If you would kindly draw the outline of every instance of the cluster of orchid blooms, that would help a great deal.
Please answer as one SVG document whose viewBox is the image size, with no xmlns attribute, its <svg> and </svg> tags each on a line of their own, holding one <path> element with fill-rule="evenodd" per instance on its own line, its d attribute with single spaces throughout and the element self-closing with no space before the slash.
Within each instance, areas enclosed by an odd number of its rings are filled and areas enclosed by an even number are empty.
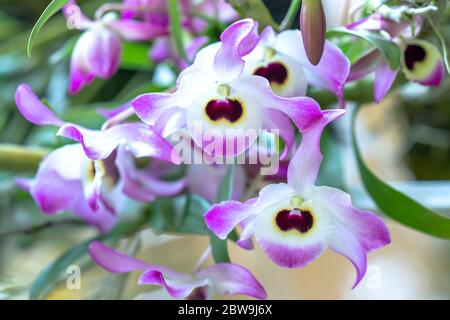
<svg viewBox="0 0 450 320">
<path fill-rule="evenodd" d="M 234 158 L 255 147 L 257 137 L 238 141 L 243 130 L 277 130 L 285 145 L 279 159 L 288 161 L 287 170 L 265 178 L 266 184 L 255 198 L 243 199 L 249 169 L 244 165 L 236 166 L 232 200 L 214 204 L 204 215 L 205 224 L 219 239 L 225 239 L 237 228 L 240 236 L 236 243 L 244 249 L 251 250 L 255 241 L 272 261 L 282 267 L 293 268 L 303 267 L 317 258 L 328 248 L 348 258 L 356 269 L 355 287 L 362 279 L 366 271 L 368 253 L 390 243 L 389 233 L 382 219 L 373 213 L 355 208 L 348 194 L 335 188 L 315 185 L 323 158 L 320 149 L 321 134 L 328 125 L 345 114 L 345 89 L 346 84 L 375 72 L 375 101 L 381 101 L 393 84 L 399 70 L 392 70 L 378 49 L 373 49 L 352 65 L 340 49 L 328 40 L 322 45 L 318 63 L 311 63 L 307 41 L 300 30 L 275 31 L 269 26 L 260 32 L 258 22 L 249 18 L 240 20 L 231 7 L 223 1 L 206 0 L 196 5 L 191 0 L 180 1 L 183 26 L 192 38 L 187 47 L 187 56 L 194 61 L 190 65 L 177 53 L 171 41 L 166 0 L 126 0 L 120 4 L 101 6 L 94 21 L 86 17 L 74 1 L 69 1 L 63 11 L 70 23 L 83 32 L 72 52 L 69 93 L 74 94 L 97 78 L 108 79 L 119 69 L 123 41 L 154 40 L 149 57 L 158 62 L 170 59 L 181 69 L 175 89 L 169 92 L 144 94 L 107 114 L 102 130 L 93 130 L 63 121 L 41 102 L 28 85 L 22 84 L 16 91 L 16 103 L 23 116 L 33 124 L 59 127 L 57 135 L 76 141 L 51 152 L 42 162 L 34 179 L 18 179 L 19 186 L 29 192 L 41 210 L 48 215 L 69 211 L 105 233 L 120 222 L 120 213 L 128 198 L 148 204 L 159 197 L 171 197 L 187 191 L 198 194 L 213 202 L 227 166 L 218 164 L 188 165 L 185 177 L 175 181 L 165 179 L 168 173 L 184 161 L 173 145 L 173 135 L 182 133 L 188 139 L 188 145 L 196 152 L 206 153 L 210 158 Z M 163 266 L 153 265 L 118 252 L 100 242 L 92 242 L 88 251 L 95 262 L 110 272 L 121 273 L 142 270 L 139 283 L 163 286 L 163 290 L 142 295 L 138 298 L 157 298 L 166 297 L 197 299 L 213 298 L 215 294 L 242 294 L 261 299 L 266 298 L 266 292 L 248 269 L 232 263 L 219 263 L 185 275 Z M 413 24 L 373 14 L 346 27 L 355 30 L 382 30 L 402 48 L 402 69 L 408 79 L 429 86 L 438 86 L 444 77 L 444 64 L 439 50 L 430 43 L 416 39 L 423 23 L 418 17 Z M 191 13 L 198 10 L 207 16 L 217 14 L 220 20 L 231 25 L 220 35 L 220 41 L 207 45 L 208 39 L 199 35 L 206 23 Z M 316 101 L 306 96 L 308 85 L 334 93 L 340 108 L 322 110 Z M 212 131 L 237 148 L 212 148 L 205 133 Z M 127 121 L 134 113 L 142 121 Z M 136 162 L 138 158 L 151 159 L 143 165 Z M 301 142 L 297 147 L 296 134 L 301 132 Z"/>
</svg>

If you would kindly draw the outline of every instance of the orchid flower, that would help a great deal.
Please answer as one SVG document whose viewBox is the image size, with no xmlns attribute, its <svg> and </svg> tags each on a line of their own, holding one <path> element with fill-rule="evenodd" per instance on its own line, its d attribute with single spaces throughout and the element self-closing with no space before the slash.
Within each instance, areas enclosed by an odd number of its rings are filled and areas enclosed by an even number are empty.
<svg viewBox="0 0 450 320">
<path fill-rule="evenodd" d="M 341 106 L 345 105 L 343 90 L 348 76 L 350 72 L 350 62 L 340 49 L 327 40 L 325 43 L 324 52 L 320 62 L 317 66 L 312 65 L 308 60 L 300 32 L 299 30 L 289 30 L 276 34 L 271 27 L 267 27 L 261 34 L 261 39 L 256 49 L 244 58 L 246 62 L 245 69 L 246 74 L 258 75 L 267 79 L 270 83 L 272 89 L 276 94 L 285 97 L 305 96 L 308 84 L 333 92 L 337 96 Z"/>
<path fill-rule="evenodd" d="M 347 28 L 355 30 L 383 30 L 391 37 L 392 41 L 399 42 L 402 52 L 402 59 L 403 71 L 410 80 L 414 81 L 426 86 L 439 86 L 444 76 L 444 65 L 442 57 L 438 49 L 428 42 L 424 41 L 413 40 L 413 31 L 409 22 L 401 23 L 391 19 L 386 18 L 379 14 L 375 14 L 347 26 Z M 387 62 L 380 52 L 381 51 L 375 49 L 364 56 L 352 66 L 350 75 L 348 80 L 349 82 L 361 79 L 371 73 L 375 72 L 374 94 L 375 101 L 379 103 L 389 91 L 393 84 L 397 76 L 399 69 L 395 70 L 391 70 Z M 419 16 L 414 20 L 416 33 L 420 31 L 422 24 L 422 20 Z"/>
<path fill-rule="evenodd" d="M 145 261 L 128 256 L 113 249 L 98 241 L 94 241 L 89 246 L 89 253 L 91 257 L 96 263 L 109 272 L 118 273 L 126 273 L 138 270 L 142 272 L 139 279 L 139 285 L 155 285 L 163 287 L 171 297 L 178 299 L 204 300 L 213 298 L 216 292 L 223 295 L 230 295 L 241 294 L 260 299 L 266 299 L 266 293 L 263 287 L 247 269 L 239 265 L 228 263 L 221 263 L 202 269 L 191 274 L 180 273 L 168 267 L 150 264 Z M 154 295 L 146 295 L 149 297 L 154 297 Z M 141 295 L 141 299 L 146 297 Z"/>
<path fill-rule="evenodd" d="M 42 211 L 46 214 L 52 215 L 68 210 L 86 222 L 96 227 L 102 233 L 109 231 L 116 224 L 118 217 L 109 208 L 102 203 L 99 203 L 96 212 L 89 206 L 84 194 L 84 188 L 83 183 L 89 173 L 89 160 L 84 154 L 83 150 L 80 145 L 68 145 L 55 150 L 45 157 L 41 163 L 34 179 L 17 178 L 17 185 L 29 193 Z"/>
<path fill-rule="evenodd" d="M 413 81 L 425 86 L 439 86 L 445 77 L 445 64 L 441 53 L 435 45 L 425 40 L 412 40 L 404 43 L 402 59 L 403 72 L 409 80 Z"/>
<path fill-rule="evenodd" d="M 70 0 L 63 8 L 63 12 L 67 18 L 69 24 L 79 30 L 84 30 L 84 32 L 78 40 L 72 54 L 70 69 L 70 76 L 69 93 L 74 94 L 93 81 L 95 77 L 103 79 L 109 79 L 117 72 L 121 60 L 122 46 L 122 40 L 136 41 L 149 40 L 168 33 L 167 26 L 154 23 L 125 19 L 118 19 L 110 15 L 106 15 L 95 21 L 91 20 L 85 16 L 77 5 L 75 0 Z"/>
<path fill-rule="evenodd" d="M 134 161 L 134 157 L 148 157 L 172 163 L 180 164 L 180 160 L 170 143 L 143 124 L 131 123 L 117 125 L 101 131 L 90 130 L 71 123 L 66 123 L 61 120 L 40 101 L 28 85 L 24 84 L 17 89 L 16 96 L 16 103 L 23 116 L 32 123 L 38 125 L 52 125 L 60 127 L 58 135 L 77 141 L 80 145 L 66 146 L 55 151 L 46 158 L 41 165 L 35 180 L 28 189 L 44 212 L 52 214 L 65 210 L 70 210 L 83 217 L 87 207 L 94 213 L 106 209 L 114 214 L 122 199 L 126 197 L 145 202 L 153 201 L 157 196 L 170 196 L 178 193 L 185 187 L 185 180 L 167 182 L 159 179 L 156 174 L 137 168 Z M 74 194 L 81 196 L 74 202 Z M 47 181 L 56 181 L 52 185 Z M 63 187 L 67 182 L 67 188 Z"/>
<path fill-rule="evenodd" d="M 354 287 L 360 282 L 366 272 L 367 262 L 367 253 L 390 243 L 389 233 L 383 221 L 373 213 L 357 209 L 353 206 L 349 195 L 339 189 L 314 185 L 318 174 L 322 159 L 319 145 L 322 132 L 327 124 L 342 115 L 343 111 L 326 111 L 324 117 L 303 133 L 301 145 L 291 161 L 288 170 L 288 183 L 271 184 L 261 190 L 257 199 L 252 199 L 244 203 L 233 201 L 226 201 L 215 205 L 204 215 L 207 226 L 221 239 L 226 239 L 227 235 L 239 224 L 244 226 L 239 243 L 243 248 L 250 248 L 249 242 L 253 236 L 269 258 L 280 266 L 289 268 L 302 267 L 314 260 L 328 247 L 349 259 L 356 268 L 357 275 Z"/>
<path fill-rule="evenodd" d="M 279 129 L 282 138 L 285 134 L 285 130 L 291 130 L 290 117 L 300 130 L 306 130 L 321 114 L 320 107 L 314 100 L 306 97 L 283 98 L 273 94 L 268 80 L 259 76 L 243 74 L 245 63 L 243 57 L 249 54 L 255 47 L 260 39 L 257 33 L 258 23 L 250 19 L 244 19 L 230 25 L 221 35 L 221 42 L 207 46 L 199 51 L 193 64 L 182 72 L 178 80 L 177 90 L 173 93 L 151 93 L 142 95 L 131 102 L 136 113 L 146 124 L 164 127 L 170 121 L 173 127 L 175 115 L 179 120 L 176 125 L 178 129 L 187 128 L 195 143 L 207 153 L 213 156 L 235 156 L 246 150 L 256 141 L 257 135 L 240 140 L 243 131 L 266 129 Z M 232 148 L 209 148 L 211 140 L 208 136 L 212 133 L 223 138 L 225 144 L 235 146 Z M 292 141 L 286 143 L 291 146 Z"/>
</svg>

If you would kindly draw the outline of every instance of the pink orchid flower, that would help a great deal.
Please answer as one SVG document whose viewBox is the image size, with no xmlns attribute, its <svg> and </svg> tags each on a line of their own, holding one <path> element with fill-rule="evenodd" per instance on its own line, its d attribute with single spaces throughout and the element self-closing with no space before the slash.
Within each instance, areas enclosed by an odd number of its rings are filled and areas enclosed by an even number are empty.
<svg viewBox="0 0 450 320">
<path fill-rule="evenodd" d="M 239 244 L 246 249 L 252 248 L 251 241 L 253 236 L 269 258 L 280 266 L 289 268 L 302 267 L 314 260 L 328 247 L 349 259 L 358 271 L 354 287 L 362 280 L 367 268 L 367 253 L 390 243 L 389 233 L 383 221 L 373 213 L 357 209 L 353 206 L 349 195 L 339 189 L 315 185 L 322 159 L 319 144 L 322 133 L 326 125 L 342 115 L 344 111 L 325 111 L 325 116 L 303 133 L 301 145 L 288 166 L 288 183 L 271 184 L 261 190 L 257 199 L 252 199 L 244 203 L 236 201 L 227 201 L 214 205 L 205 215 L 207 227 L 223 240 L 240 223 L 243 227 Z"/>
<path fill-rule="evenodd" d="M 150 264 L 145 261 L 128 256 L 113 249 L 98 241 L 93 241 L 89 247 L 89 253 L 92 259 L 99 265 L 110 272 L 117 273 L 126 273 L 139 270 L 143 272 L 139 279 L 139 285 L 155 285 L 163 287 L 171 297 L 178 299 L 194 299 L 199 300 L 212 299 L 216 293 L 224 295 L 230 295 L 241 294 L 260 299 L 266 299 L 266 293 L 264 289 L 254 276 L 245 268 L 236 264 L 226 263 L 221 263 L 202 269 L 191 274 L 180 273 L 168 267 Z M 149 295 L 149 297 L 154 297 L 154 295 Z"/>
<path fill-rule="evenodd" d="M 221 42 L 207 46 L 199 51 L 193 64 L 182 72 L 178 80 L 177 90 L 173 93 L 151 93 L 142 95 L 131 102 L 136 114 L 147 124 L 163 127 L 170 121 L 174 127 L 174 116 L 179 119 L 176 125 L 178 129 L 187 128 L 195 143 L 207 153 L 213 156 L 235 156 L 247 150 L 256 141 L 256 135 L 242 141 L 240 134 L 248 130 L 257 131 L 261 129 L 279 129 L 281 136 L 291 137 L 292 128 L 290 118 L 301 131 L 308 128 L 322 114 L 319 106 L 313 99 L 305 97 L 295 97 L 285 98 L 277 96 L 272 92 L 269 81 L 263 77 L 243 74 L 245 63 L 243 57 L 251 53 L 260 40 L 257 31 L 258 23 L 250 19 L 244 19 L 230 25 L 221 35 Z M 207 148 L 210 141 L 207 136 L 212 132 L 216 136 L 221 136 L 226 143 L 238 146 L 230 149 L 224 148 L 212 151 Z M 287 145 L 293 145 L 290 140 Z"/>
<path fill-rule="evenodd" d="M 166 25 L 129 19 L 118 19 L 110 15 L 106 15 L 95 21 L 91 20 L 85 16 L 77 5 L 75 0 L 70 0 L 63 8 L 63 12 L 71 26 L 84 31 L 76 44 L 72 54 L 70 69 L 70 79 L 69 90 L 70 94 L 74 94 L 78 92 L 85 86 L 89 84 L 97 77 L 103 79 L 109 79 L 116 73 L 120 65 L 122 50 L 122 40 L 137 41 L 150 40 L 169 33 Z"/>
<path fill-rule="evenodd" d="M 113 215 L 126 197 L 144 202 L 149 202 L 160 196 L 170 196 L 179 193 L 185 186 L 185 180 L 171 182 L 161 181 L 157 173 L 137 168 L 134 159 L 141 157 L 149 157 L 171 163 L 179 164 L 180 160 L 174 151 L 172 145 L 145 125 L 134 123 L 121 124 L 99 131 L 84 128 L 75 124 L 64 122 L 45 106 L 32 91 L 28 85 L 23 84 L 16 90 L 16 103 L 23 116 L 32 123 L 38 125 L 52 125 L 60 127 L 57 135 L 77 141 L 80 144 L 64 146 L 50 153 L 43 161 L 34 180 L 30 181 L 20 180 L 20 185 L 29 191 L 42 210 L 48 214 L 54 214 L 66 210 L 72 211 L 90 222 L 99 220 L 103 231 L 109 228 L 103 227 L 103 223 L 111 224 L 100 219 L 102 215 Z"/>
</svg>

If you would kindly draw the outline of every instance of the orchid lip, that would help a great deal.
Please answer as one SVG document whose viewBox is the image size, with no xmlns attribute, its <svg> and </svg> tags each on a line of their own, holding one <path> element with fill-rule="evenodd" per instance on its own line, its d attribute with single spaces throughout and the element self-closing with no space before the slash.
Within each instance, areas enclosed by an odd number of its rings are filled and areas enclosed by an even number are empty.
<svg viewBox="0 0 450 320">
<path fill-rule="evenodd" d="M 424 61 L 426 58 L 426 53 L 425 49 L 418 45 L 412 44 L 413 45 L 408 45 L 406 49 L 404 54 L 405 56 L 405 63 L 406 65 L 409 70 L 414 70 L 414 68 L 415 64 Z"/>
<path fill-rule="evenodd" d="M 233 124 L 241 120 L 244 113 L 244 109 L 242 104 L 239 100 L 233 99 L 215 99 L 217 100 L 212 100 L 207 103 L 205 110 L 206 114 L 210 120 L 216 122 L 221 120 L 225 120 Z"/>
<path fill-rule="evenodd" d="M 261 76 L 265 78 L 272 84 L 276 84 L 281 85 L 285 83 L 288 77 L 288 71 L 286 67 L 281 63 L 277 62 L 271 62 L 273 63 L 269 63 L 266 67 L 261 67 L 255 70 L 254 75 Z"/>
<path fill-rule="evenodd" d="M 278 212 L 275 219 L 277 225 L 280 230 L 285 231 L 289 231 L 294 229 L 303 234 L 307 233 L 314 225 L 314 216 L 307 210 L 300 209 L 296 209 L 290 210 L 285 209 Z"/>
</svg>

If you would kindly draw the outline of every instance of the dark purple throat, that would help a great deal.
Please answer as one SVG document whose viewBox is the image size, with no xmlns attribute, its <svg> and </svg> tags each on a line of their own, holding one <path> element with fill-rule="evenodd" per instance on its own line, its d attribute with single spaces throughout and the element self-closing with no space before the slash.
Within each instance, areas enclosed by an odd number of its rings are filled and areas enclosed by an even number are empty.
<svg viewBox="0 0 450 320">
<path fill-rule="evenodd" d="M 206 113 L 211 120 L 216 121 L 223 119 L 225 119 L 232 123 L 237 122 L 241 117 L 243 113 L 243 108 L 240 102 L 236 100 L 228 99 L 222 100 L 213 100 L 209 102 L 206 107 Z"/>
<path fill-rule="evenodd" d="M 300 210 L 282 210 L 277 214 L 276 218 L 276 222 L 279 228 L 283 231 L 288 231 L 294 229 L 298 230 L 301 233 L 305 233 L 309 231 L 312 227 L 314 223 L 312 214 L 308 211 Z"/>
<path fill-rule="evenodd" d="M 421 62 L 426 59 L 426 51 L 421 46 L 417 45 L 408 45 L 404 53 L 405 63 L 406 65 L 409 70 L 413 70 L 416 63 Z"/>
<path fill-rule="evenodd" d="M 283 64 L 279 63 L 271 63 L 264 67 L 259 68 L 253 73 L 256 75 L 261 76 L 265 78 L 271 83 L 283 84 L 286 80 L 288 76 L 288 72 L 286 68 Z"/>
</svg>

